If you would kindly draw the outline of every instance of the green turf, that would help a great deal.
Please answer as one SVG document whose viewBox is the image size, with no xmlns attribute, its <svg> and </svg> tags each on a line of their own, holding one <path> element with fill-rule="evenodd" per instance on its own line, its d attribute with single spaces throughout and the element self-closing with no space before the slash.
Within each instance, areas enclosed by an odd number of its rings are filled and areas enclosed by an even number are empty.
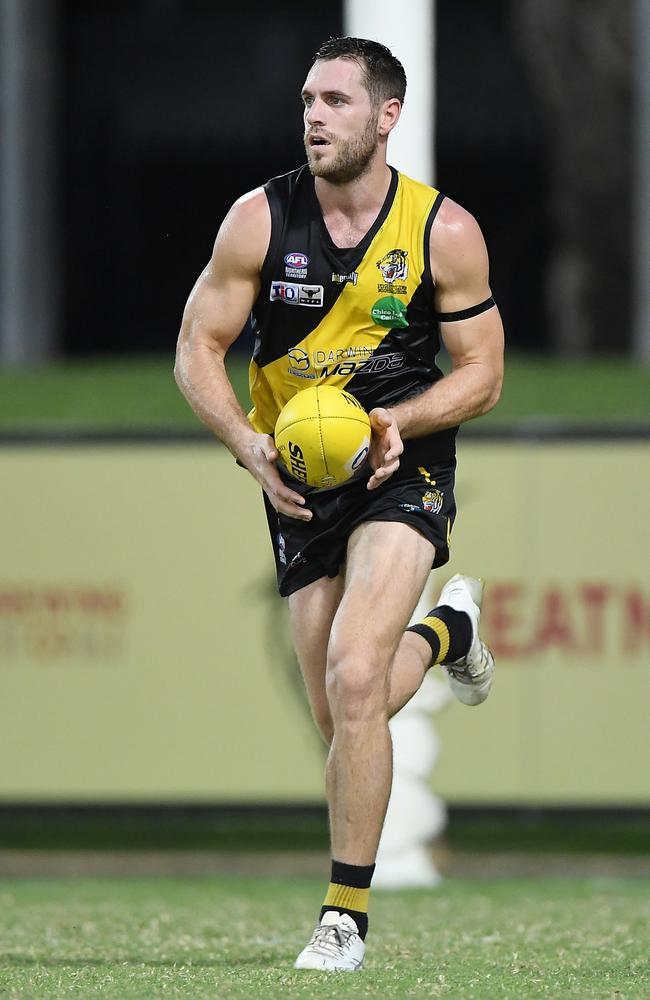
<svg viewBox="0 0 650 1000">
<path fill-rule="evenodd" d="M 152 358 L 137 357 L 115 360 L 81 361 L 22 372 L 0 372 L 0 430 L 32 427 L 161 428 L 195 428 L 201 426 L 178 390 L 172 377 L 172 357 L 159 356 Z M 502 400 L 497 409 L 471 426 L 486 429 L 513 422 L 551 420 L 623 422 L 632 421 L 650 423 L 650 370 L 622 360 L 563 361 L 509 356 Z M 233 355 L 229 368 L 236 391 L 244 407 L 248 407 L 247 364 L 241 355 Z"/>
<path fill-rule="evenodd" d="M 177 388 L 172 375 L 173 360 L 165 357 L 146 359 L 136 357 L 130 360 L 116 360 L 77 362 L 21 372 L 0 372 L 0 428 L 51 427 L 160 427 L 167 428 L 200 426 Z"/>
<path fill-rule="evenodd" d="M 450 881 L 434 892 L 373 894 L 367 968 L 362 974 L 294 973 L 291 962 L 306 939 L 324 888 L 317 881 L 234 878 L 8 881 L 0 884 L 0 997 L 103 997 L 112 998 L 182 996 L 195 998 L 248 997 L 255 998 L 452 997 L 470 1000 L 549 998 L 640 998 L 650 996 L 650 900 L 646 884 L 626 879 L 505 880 L 478 882 Z"/>
<path fill-rule="evenodd" d="M 562 361 L 545 358 L 527 358 L 514 356 L 507 359 L 504 387 L 500 404 L 480 422 L 486 426 L 517 420 L 544 418 L 605 422 L 638 421 L 650 423 L 650 367 L 643 368 L 628 361 L 611 359 Z"/>
</svg>

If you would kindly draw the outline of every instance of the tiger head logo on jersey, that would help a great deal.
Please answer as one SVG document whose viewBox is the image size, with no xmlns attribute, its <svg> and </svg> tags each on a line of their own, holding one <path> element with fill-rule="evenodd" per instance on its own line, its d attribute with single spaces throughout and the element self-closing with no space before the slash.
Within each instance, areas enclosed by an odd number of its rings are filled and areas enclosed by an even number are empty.
<svg viewBox="0 0 650 1000">
<path fill-rule="evenodd" d="M 381 270 L 384 280 L 388 284 L 392 284 L 395 282 L 405 281 L 408 275 L 408 266 L 406 260 L 408 252 L 397 248 L 388 252 L 382 259 L 377 262 L 377 267 Z"/>
</svg>

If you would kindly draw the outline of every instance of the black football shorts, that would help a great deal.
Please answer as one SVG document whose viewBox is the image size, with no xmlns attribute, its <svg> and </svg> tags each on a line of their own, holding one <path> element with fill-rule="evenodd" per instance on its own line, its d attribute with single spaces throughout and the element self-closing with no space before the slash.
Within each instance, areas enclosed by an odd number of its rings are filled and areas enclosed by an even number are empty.
<svg viewBox="0 0 650 1000">
<path fill-rule="evenodd" d="M 455 459 L 443 465 L 431 465 L 405 469 L 400 467 L 384 484 L 369 492 L 366 486 L 371 472 L 333 489 L 319 490 L 303 485 L 288 475 L 278 463 L 278 468 L 286 483 L 295 491 L 306 497 L 306 506 L 314 513 L 310 522 L 303 522 L 276 512 L 265 493 L 264 500 L 275 557 L 279 592 L 283 596 L 288 596 L 324 576 L 335 577 L 346 560 L 348 538 L 357 526 L 368 521 L 400 522 L 413 526 L 433 544 L 436 550 L 433 567 L 444 565 L 449 559 L 449 539 L 456 512 L 454 497 Z"/>
</svg>

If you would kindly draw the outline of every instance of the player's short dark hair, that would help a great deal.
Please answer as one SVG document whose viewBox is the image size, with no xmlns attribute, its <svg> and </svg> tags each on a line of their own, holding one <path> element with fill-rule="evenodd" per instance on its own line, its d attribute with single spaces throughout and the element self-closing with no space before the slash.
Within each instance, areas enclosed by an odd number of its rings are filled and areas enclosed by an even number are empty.
<svg viewBox="0 0 650 1000">
<path fill-rule="evenodd" d="M 378 106 L 388 99 L 397 98 L 403 105 L 407 83 L 405 71 L 401 63 L 386 46 L 376 41 L 348 36 L 330 38 L 322 44 L 315 53 L 313 61 L 345 58 L 359 62 L 363 72 L 364 83 L 374 105 Z"/>
</svg>

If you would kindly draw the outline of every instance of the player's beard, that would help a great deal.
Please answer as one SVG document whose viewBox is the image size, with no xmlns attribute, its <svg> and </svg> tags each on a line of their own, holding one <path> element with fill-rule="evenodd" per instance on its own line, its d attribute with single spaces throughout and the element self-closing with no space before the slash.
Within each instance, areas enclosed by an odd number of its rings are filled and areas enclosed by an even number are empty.
<svg viewBox="0 0 650 1000">
<path fill-rule="evenodd" d="M 305 146 L 309 168 L 313 176 L 322 178 L 334 185 L 343 185 L 357 179 L 367 172 L 378 148 L 377 125 L 379 116 L 373 112 L 360 135 L 346 142 L 339 140 L 337 154 L 331 159 L 320 158 L 317 153 L 319 146 L 309 146 L 305 135 Z"/>
</svg>

